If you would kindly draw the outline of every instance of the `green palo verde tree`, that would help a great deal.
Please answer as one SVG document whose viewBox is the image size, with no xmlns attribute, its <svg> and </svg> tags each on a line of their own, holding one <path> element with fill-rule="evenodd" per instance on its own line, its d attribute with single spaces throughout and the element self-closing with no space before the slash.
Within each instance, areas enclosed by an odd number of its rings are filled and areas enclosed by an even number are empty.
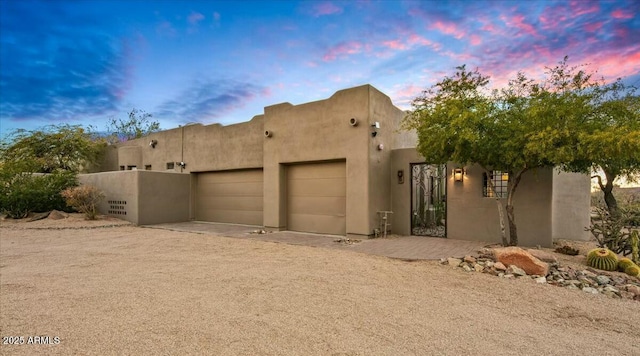
<svg viewBox="0 0 640 356">
<path fill-rule="evenodd" d="M 468 71 L 465 66 L 459 66 L 453 76 L 444 78 L 413 101 L 413 108 L 404 120 L 404 128 L 416 130 L 418 137 L 418 150 L 428 162 L 442 164 L 452 161 L 462 164 L 477 163 L 490 178 L 492 169 L 508 173 L 506 204 L 504 208 L 501 197 L 495 196 L 500 218 L 502 244 L 507 245 L 518 245 L 518 236 L 514 205 L 517 190 L 523 175 L 529 171 L 571 162 L 575 157 L 574 148 L 558 137 L 573 132 L 573 125 L 578 125 L 582 116 L 589 110 L 587 98 L 574 94 L 571 87 L 561 88 L 551 80 L 558 67 L 547 70 L 547 79 L 540 82 L 528 78 L 521 72 L 502 89 L 488 90 L 489 78 L 476 71 Z M 506 211 L 509 234 L 507 239 L 505 228 L 503 209 Z M 488 179 L 489 186 L 494 189 L 492 180 Z M 581 83 L 581 74 L 574 79 Z"/>
<path fill-rule="evenodd" d="M 40 212 L 55 209 L 63 210 L 67 207 L 59 192 L 77 184 L 76 174 L 97 161 L 103 151 L 104 141 L 96 139 L 94 135 L 80 126 L 60 125 L 32 131 L 22 130 L 17 130 L 0 142 L 0 210 L 10 217 L 19 218 L 24 217 L 30 212 Z"/>
<path fill-rule="evenodd" d="M 128 113 L 128 117 L 126 120 L 118 119 L 114 117 L 109 119 L 107 129 L 110 134 L 109 140 L 113 143 L 140 138 L 149 134 L 160 130 L 160 126 L 159 122 L 151 120 L 152 114 L 134 108 Z"/>
</svg>

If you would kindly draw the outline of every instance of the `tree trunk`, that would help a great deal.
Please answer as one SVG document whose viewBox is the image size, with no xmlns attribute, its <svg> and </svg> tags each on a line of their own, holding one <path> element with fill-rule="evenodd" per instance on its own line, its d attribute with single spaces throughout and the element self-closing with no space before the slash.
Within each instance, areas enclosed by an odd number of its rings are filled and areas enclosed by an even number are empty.
<svg viewBox="0 0 640 356">
<path fill-rule="evenodd" d="M 605 174 L 607 181 L 605 187 L 603 190 L 604 194 L 604 199 L 607 206 L 609 212 L 612 217 L 619 217 L 619 211 L 617 201 L 612 191 L 613 189 L 613 182 L 616 176 L 606 171 L 605 170 Z"/>
<path fill-rule="evenodd" d="M 517 188 L 522 177 L 522 174 L 527 171 L 526 167 L 514 175 L 509 174 L 507 204 L 506 209 L 509 227 L 510 240 L 509 243 L 510 246 L 517 246 L 518 244 L 517 226 L 515 220 L 515 215 L 513 203 L 514 196 Z"/>
</svg>

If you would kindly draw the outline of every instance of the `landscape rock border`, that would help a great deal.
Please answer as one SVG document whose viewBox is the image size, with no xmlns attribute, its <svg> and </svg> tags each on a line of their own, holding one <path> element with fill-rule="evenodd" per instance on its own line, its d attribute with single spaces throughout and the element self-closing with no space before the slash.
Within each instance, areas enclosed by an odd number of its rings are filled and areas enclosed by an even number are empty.
<svg viewBox="0 0 640 356">
<path fill-rule="evenodd" d="M 552 255 L 544 253 L 539 256 L 548 255 L 542 258 L 548 259 L 548 271 L 545 275 L 529 274 L 520 266 L 501 262 L 496 260 L 495 249 L 485 249 L 479 251 L 479 257 L 467 255 L 461 259 L 452 257 L 440 259 L 439 264 L 446 265 L 468 272 L 476 272 L 489 274 L 505 279 L 528 278 L 540 284 L 545 284 L 572 289 L 580 290 L 586 293 L 604 295 L 611 298 L 640 301 L 640 278 L 616 272 L 609 272 L 588 267 L 578 269 L 570 266 L 561 266 L 557 261 L 553 262 Z M 530 256 L 534 254 L 518 248 L 523 251 Z"/>
</svg>

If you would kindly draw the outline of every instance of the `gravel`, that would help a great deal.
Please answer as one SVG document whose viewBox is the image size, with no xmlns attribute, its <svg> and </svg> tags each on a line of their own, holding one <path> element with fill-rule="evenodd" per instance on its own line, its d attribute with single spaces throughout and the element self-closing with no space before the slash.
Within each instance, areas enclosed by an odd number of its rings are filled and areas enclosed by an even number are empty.
<svg viewBox="0 0 640 356">
<path fill-rule="evenodd" d="M 415 354 L 448 355 L 471 354 L 480 355 L 573 355 L 596 354 L 639 355 L 638 329 L 640 314 L 637 301 L 615 299 L 518 278 L 504 279 L 481 273 L 469 273 L 433 262 L 410 262 L 344 251 L 156 229 L 93 223 L 89 230 L 78 223 L 45 221 L 21 224 L 3 221 L 0 230 L 0 333 L 5 342 L 10 337 L 24 337 L 23 345 L 1 345 L 1 354 L 22 355 L 45 354 L 122 355 L 202 354 L 231 355 L 380 355 Z M 53 344 L 33 345 L 34 336 Z"/>
</svg>

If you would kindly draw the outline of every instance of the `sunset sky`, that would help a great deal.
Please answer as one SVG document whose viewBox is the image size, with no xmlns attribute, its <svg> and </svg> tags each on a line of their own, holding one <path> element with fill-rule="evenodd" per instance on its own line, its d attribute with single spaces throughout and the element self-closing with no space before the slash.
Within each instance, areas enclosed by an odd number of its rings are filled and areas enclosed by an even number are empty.
<svg viewBox="0 0 640 356">
<path fill-rule="evenodd" d="M 327 98 L 337 90 L 369 83 L 388 95 L 398 107 L 407 109 L 412 98 L 463 63 L 489 75 L 498 86 L 521 69 L 534 77 L 568 55 L 572 64 L 588 63 L 608 80 L 623 77 L 628 84 L 640 85 L 640 0 L 603 1 L 366 1 L 91 1 L 44 1 L 0 0 L 0 131 L 2 135 L 16 128 L 33 129 L 60 123 L 92 125 L 98 130 L 105 130 L 109 117 L 123 117 L 134 107 L 149 112 L 166 129 L 193 122 L 230 124 L 249 120 L 266 106 L 284 102 L 296 104 Z"/>
</svg>

